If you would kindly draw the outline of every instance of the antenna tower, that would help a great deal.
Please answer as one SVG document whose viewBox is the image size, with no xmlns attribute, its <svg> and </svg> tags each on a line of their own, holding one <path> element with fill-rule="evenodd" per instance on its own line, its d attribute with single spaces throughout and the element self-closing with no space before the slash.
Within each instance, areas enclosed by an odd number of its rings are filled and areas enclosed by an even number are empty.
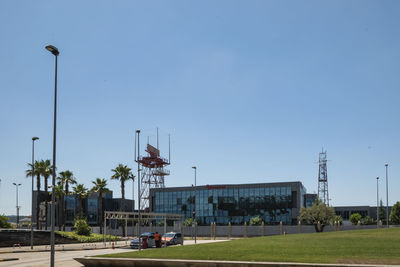
<svg viewBox="0 0 400 267">
<path fill-rule="evenodd" d="M 146 148 L 147 156 L 140 156 L 138 160 L 142 167 L 142 173 L 140 179 L 140 195 L 141 209 L 147 211 L 149 207 L 149 197 L 151 188 L 165 188 L 165 176 L 169 176 L 170 171 L 165 169 L 165 165 L 166 166 L 170 165 L 170 157 L 168 160 L 164 158 L 160 157 L 160 151 L 158 148 L 158 128 L 157 131 L 157 148 L 149 144 L 148 143 Z"/>
<path fill-rule="evenodd" d="M 318 198 L 324 203 L 328 206 L 329 206 L 328 182 L 327 167 L 327 158 L 326 149 L 325 152 L 322 148 L 322 152 L 319 153 L 319 164 L 318 185 Z"/>
</svg>

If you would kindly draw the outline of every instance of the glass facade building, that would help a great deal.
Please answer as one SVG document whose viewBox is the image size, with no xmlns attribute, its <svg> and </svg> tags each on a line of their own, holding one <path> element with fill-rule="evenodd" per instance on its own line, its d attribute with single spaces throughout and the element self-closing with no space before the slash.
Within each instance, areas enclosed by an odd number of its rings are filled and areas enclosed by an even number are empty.
<svg viewBox="0 0 400 267">
<path fill-rule="evenodd" d="M 228 224 L 229 221 L 233 224 L 241 224 L 249 221 L 251 217 L 258 216 L 262 217 L 266 223 L 275 224 L 281 221 L 286 224 L 295 223 L 299 212 L 300 208 L 304 206 L 306 190 L 300 182 L 290 182 L 286 183 L 274 183 L 252 184 L 228 185 L 209 185 L 203 186 L 191 187 L 159 188 L 150 190 L 150 210 L 157 213 L 166 213 L 183 214 L 186 219 L 194 215 L 199 224 L 204 224 L 208 225 L 212 222 L 219 224 Z"/>
<path fill-rule="evenodd" d="M 317 194 L 305 194 L 305 207 L 307 207 L 307 208 L 312 206 L 312 205 L 315 201 L 317 198 Z"/>
<path fill-rule="evenodd" d="M 81 203 L 83 204 L 82 209 L 83 214 L 87 219 L 89 225 L 94 226 L 99 226 L 101 218 L 100 217 L 100 207 L 102 207 L 103 211 L 120 211 L 122 202 L 121 198 L 113 198 L 113 192 L 111 191 L 102 195 L 102 205 L 100 205 L 98 193 L 90 193 L 87 197 L 80 201 L 77 195 L 71 194 L 63 197 L 61 204 L 57 203 L 56 212 L 56 224 L 65 224 L 68 226 L 72 226 L 74 223 L 74 219 L 80 214 L 81 206 L 80 208 Z M 125 211 L 133 211 L 134 201 L 129 199 L 125 199 Z M 36 198 L 38 192 L 34 191 L 34 206 L 33 220 L 36 221 Z M 50 204 L 48 203 L 47 225 L 50 225 Z M 43 194 L 42 201 L 46 197 L 44 192 L 40 192 Z M 66 216 L 65 218 L 64 214 L 64 207 Z M 60 204 L 61 208 L 58 208 Z"/>
</svg>

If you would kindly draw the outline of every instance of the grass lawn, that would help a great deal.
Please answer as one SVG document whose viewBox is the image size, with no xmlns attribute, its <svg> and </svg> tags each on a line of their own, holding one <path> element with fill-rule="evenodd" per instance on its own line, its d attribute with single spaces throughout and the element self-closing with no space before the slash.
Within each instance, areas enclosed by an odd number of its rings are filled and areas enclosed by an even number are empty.
<svg viewBox="0 0 400 267">
<path fill-rule="evenodd" d="M 102 255 L 101 257 L 136 258 L 179 259 L 220 260 L 247 261 L 272 261 L 295 262 L 320 263 L 357 263 L 380 264 L 400 264 L 400 228 L 390 228 L 388 229 L 361 230 L 305 234 L 296 234 L 281 236 L 274 236 L 240 239 L 224 242 L 205 244 L 172 247 L 160 249 L 153 249 L 115 254 Z"/>
</svg>

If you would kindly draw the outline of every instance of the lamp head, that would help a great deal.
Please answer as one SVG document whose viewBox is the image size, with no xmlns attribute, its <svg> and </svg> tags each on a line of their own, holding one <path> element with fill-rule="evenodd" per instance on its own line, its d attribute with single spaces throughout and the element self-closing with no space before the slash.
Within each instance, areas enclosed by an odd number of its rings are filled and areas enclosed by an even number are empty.
<svg viewBox="0 0 400 267">
<path fill-rule="evenodd" d="M 18 185 L 15 183 L 13 183 L 13 185 Z"/>
<path fill-rule="evenodd" d="M 32 141 L 39 140 L 39 137 L 32 137 Z"/>
<path fill-rule="evenodd" d="M 197 167 L 195 166 L 191 167 L 194 169 L 197 169 Z"/>
<path fill-rule="evenodd" d="M 388 163 L 385 163 L 386 168 L 388 165 Z"/>
<path fill-rule="evenodd" d="M 136 133 L 140 133 L 140 132 L 139 128 L 137 131 L 136 129 Z"/>
<path fill-rule="evenodd" d="M 379 176 L 375 178 L 378 180 L 379 178 Z"/>
<path fill-rule="evenodd" d="M 55 46 L 51 45 L 47 45 L 45 48 L 49 51 L 54 55 L 57 56 L 59 55 L 59 51 L 58 50 Z"/>
</svg>

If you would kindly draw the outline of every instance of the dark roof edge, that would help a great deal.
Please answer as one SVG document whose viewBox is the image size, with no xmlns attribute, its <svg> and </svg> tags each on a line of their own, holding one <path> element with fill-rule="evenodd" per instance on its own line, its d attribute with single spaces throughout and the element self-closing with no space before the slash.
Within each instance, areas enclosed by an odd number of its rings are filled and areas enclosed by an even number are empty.
<svg viewBox="0 0 400 267">
<path fill-rule="evenodd" d="M 271 185 L 269 186 L 278 185 L 297 185 L 299 184 L 305 186 L 299 181 L 292 181 L 290 182 L 281 182 L 261 183 L 256 183 L 236 184 L 211 184 L 201 185 L 197 185 L 196 188 L 218 187 L 224 187 L 222 186 L 228 187 L 232 187 L 251 186 L 256 186 Z M 166 189 L 169 190 L 177 189 L 181 189 L 185 190 L 192 189 L 192 186 L 182 186 L 180 187 L 174 187 L 156 188 L 152 188 L 149 190 L 161 191 Z"/>
</svg>

